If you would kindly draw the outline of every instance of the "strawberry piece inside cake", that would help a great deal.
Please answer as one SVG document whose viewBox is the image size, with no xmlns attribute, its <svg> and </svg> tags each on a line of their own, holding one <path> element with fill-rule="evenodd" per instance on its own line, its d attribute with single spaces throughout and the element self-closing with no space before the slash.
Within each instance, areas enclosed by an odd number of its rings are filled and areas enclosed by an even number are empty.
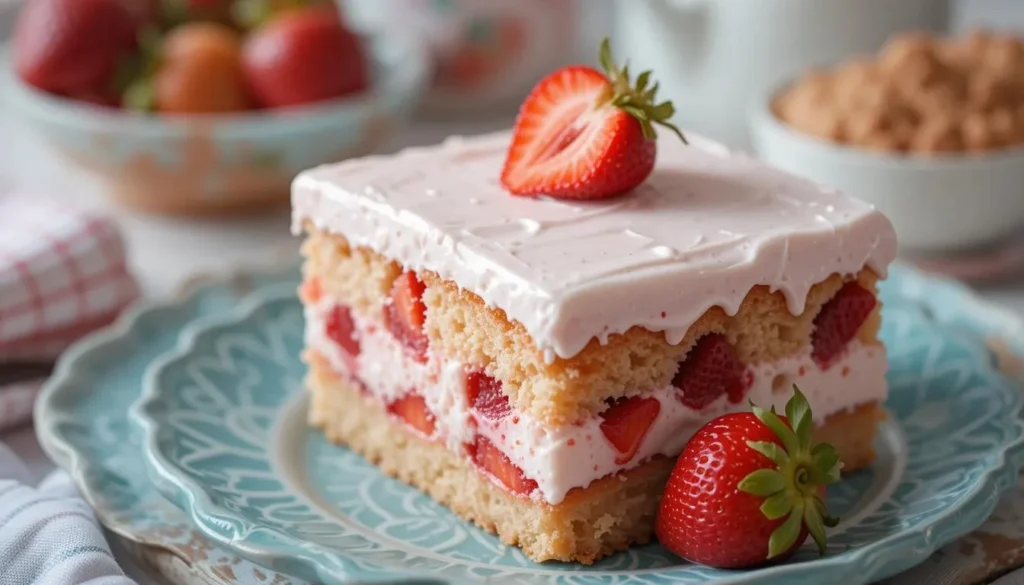
<svg viewBox="0 0 1024 585">
<path fill-rule="evenodd" d="M 511 136 L 498 133 L 313 169 L 298 176 L 293 186 L 294 228 L 306 232 L 304 282 L 300 292 L 306 308 L 311 421 L 333 441 L 353 449 L 391 475 L 419 489 L 535 560 L 590 562 L 651 538 L 659 499 L 675 457 L 699 426 L 723 413 L 747 409 L 747 401 L 782 408 L 797 383 L 814 409 L 817 439 L 835 444 L 848 473 L 869 465 L 886 386 L 886 351 L 877 338 L 880 306 L 874 291 L 897 250 L 891 223 L 870 206 L 773 169 L 697 136 L 686 146 L 669 136 L 658 140 L 658 163 L 648 180 L 625 196 L 591 202 L 510 196 L 497 181 Z"/>
</svg>

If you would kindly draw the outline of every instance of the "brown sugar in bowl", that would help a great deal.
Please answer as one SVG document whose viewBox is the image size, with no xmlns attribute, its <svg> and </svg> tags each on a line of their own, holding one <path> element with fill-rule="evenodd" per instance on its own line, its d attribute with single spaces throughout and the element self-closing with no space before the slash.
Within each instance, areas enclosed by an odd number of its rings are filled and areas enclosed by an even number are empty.
<svg viewBox="0 0 1024 585">
<path fill-rule="evenodd" d="M 749 120 L 754 149 L 765 162 L 873 204 L 893 222 L 903 251 L 944 255 L 990 246 L 1020 233 L 1024 224 L 1024 142 L 1009 131 L 1014 118 L 1006 108 L 1008 73 L 1023 67 L 1018 42 L 980 32 L 935 46 L 934 39 L 918 35 L 904 36 L 890 43 L 880 57 L 854 60 L 778 83 L 757 96 L 751 106 Z M 971 75 L 961 84 L 944 76 L 948 62 L 962 68 L 980 50 L 985 56 L 985 75 Z M 976 106 L 965 108 L 962 100 L 976 100 Z M 1024 83 L 1023 74 L 1014 81 Z"/>
<path fill-rule="evenodd" d="M 862 149 L 924 157 L 962 153 L 981 154 L 1024 146 L 1024 40 L 1011 35 L 976 31 L 963 37 L 948 39 L 913 33 L 891 39 L 877 55 L 855 58 L 831 68 L 805 73 L 773 98 L 772 110 L 777 118 L 795 130 L 822 139 Z"/>
</svg>

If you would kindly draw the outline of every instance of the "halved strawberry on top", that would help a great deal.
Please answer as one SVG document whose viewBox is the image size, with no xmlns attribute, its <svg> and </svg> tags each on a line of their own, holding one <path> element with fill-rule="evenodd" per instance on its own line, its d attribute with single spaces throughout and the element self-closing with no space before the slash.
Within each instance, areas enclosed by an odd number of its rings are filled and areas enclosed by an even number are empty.
<svg viewBox="0 0 1024 585">
<path fill-rule="evenodd" d="M 386 328 L 407 348 L 418 361 L 425 362 L 428 340 L 423 330 L 426 316 L 426 308 L 421 299 L 426 287 L 412 271 L 406 271 L 395 280 L 388 300 L 384 308 L 384 320 Z"/>
<path fill-rule="evenodd" d="M 621 69 L 613 62 L 607 38 L 601 45 L 600 62 L 604 71 L 581 65 L 565 67 L 547 76 L 534 88 L 521 107 L 501 177 L 502 185 L 512 194 L 526 196 L 547 196 L 563 199 L 600 199 L 624 193 L 642 183 L 653 170 L 656 156 L 656 124 L 669 128 L 685 142 L 683 135 L 669 120 L 675 113 L 671 102 L 656 103 L 657 83 L 650 85 L 651 71 L 641 73 L 633 85 L 627 67 Z"/>
</svg>

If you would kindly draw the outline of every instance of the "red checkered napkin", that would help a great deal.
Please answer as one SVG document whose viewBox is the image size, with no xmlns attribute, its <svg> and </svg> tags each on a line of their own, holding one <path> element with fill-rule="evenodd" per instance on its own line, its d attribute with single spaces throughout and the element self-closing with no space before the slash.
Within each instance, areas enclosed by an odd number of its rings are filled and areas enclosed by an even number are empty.
<svg viewBox="0 0 1024 585">
<path fill-rule="evenodd" d="M 111 219 L 97 213 L 70 208 L 62 203 L 27 194 L 5 194 L 0 191 L 0 369 L 15 362 L 49 362 L 80 337 L 112 321 L 138 294 L 137 284 L 127 270 L 124 245 L 116 226 Z M 25 418 L 29 413 L 38 384 L 23 383 L 15 385 L 0 385 L 0 428 Z"/>
</svg>

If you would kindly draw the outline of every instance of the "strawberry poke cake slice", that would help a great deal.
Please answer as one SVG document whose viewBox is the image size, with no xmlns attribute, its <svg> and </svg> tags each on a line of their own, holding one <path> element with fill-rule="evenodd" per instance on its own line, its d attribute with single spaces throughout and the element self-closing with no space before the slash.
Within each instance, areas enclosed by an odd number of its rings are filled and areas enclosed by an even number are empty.
<svg viewBox="0 0 1024 585">
<path fill-rule="evenodd" d="M 524 106 L 514 132 L 450 139 L 441 145 L 345 162 L 303 172 L 293 184 L 294 229 L 306 233 L 304 279 L 300 294 L 306 307 L 311 423 L 389 473 L 538 560 L 591 562 L 652 537 L 659 500 L 675 460 L 692 434 L 712 418 L 756 404 L 782 408 L 797 383 L 815 414 L 815 439 L 834 444 L 848 472 L 869 466 L 886 391 L 886 353 L 878 339 L 879 303 L 874 294 L 897 250 L 889 220 L 866 204 L 779 171 L 700 137 L 655 136 L 651 124 L 668 118 L 672 106 L 655 105 L 644 74 L 631 86 L 627 75 L 608 65 L 600 80 L 590 68 L 568 68 L 543 81 Z"/>
</svg>

